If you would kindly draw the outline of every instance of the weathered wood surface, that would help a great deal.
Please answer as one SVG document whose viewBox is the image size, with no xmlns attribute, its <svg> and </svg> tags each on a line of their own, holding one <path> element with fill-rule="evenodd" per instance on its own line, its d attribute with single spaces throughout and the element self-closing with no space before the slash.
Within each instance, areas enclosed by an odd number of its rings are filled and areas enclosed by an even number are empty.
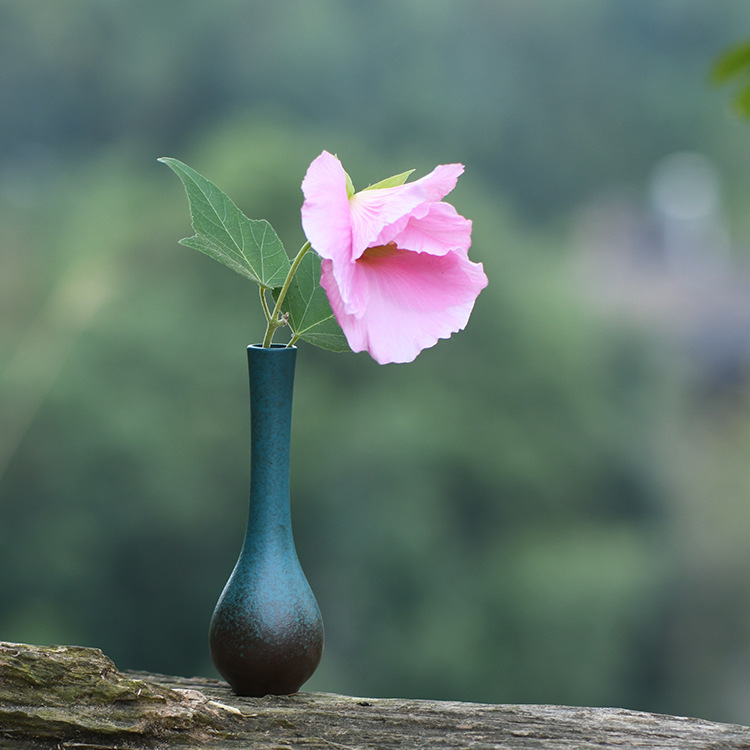
<svg viewBox="0 0 750 750">
<path fill-rule="evenodd" d="M 0 642 L 0 748 L 32 750 L 36 748 L 89 750 L 155 748 L 210 748 L 274 750 L 388 750 L 392 748 L 422 750 L 472 749 L 517 750 L 603 750 L 607 748 L 648 748 L 652 750 L 734 749 L 750 748 L 750 728 L 618 709 L 522 705 L 495 705 L 414 700 L 357 698 L 318 693 L 301 693 L 286 697 L 239 698 L 218 680 L 177 678 L 147 673 L 121 673 L 99 650 L 75 647 L 46 648 Z"/>
</svg>

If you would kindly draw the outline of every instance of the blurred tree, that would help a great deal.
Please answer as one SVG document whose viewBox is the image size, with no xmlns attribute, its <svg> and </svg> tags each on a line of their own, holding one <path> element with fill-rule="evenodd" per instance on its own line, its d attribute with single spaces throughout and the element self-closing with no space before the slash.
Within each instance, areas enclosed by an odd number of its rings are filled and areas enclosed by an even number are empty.
<svg viewBox="0 0 750 750">
<path fill-rule="evenodd" d="M 744 431 L 700 433 L 716 416 L 694 421 L 681 363 L 654 337 L 593 315 L 568 277 L 570 207 L 609 184 L 643 184 L 655 158 L 680 148 L 710 151 L 733 185 L 747 185 L 736 133 L 714 114 L 700 85 L 707 60 L 750 15 L 746 5 L 578 0 L 569 3 L 394 0 L 252 3 L 167 2 L 34 4 L 8 0 L 0 6 L 0 421 L 0 570 L 0 631 L 4 639 L 77 642 L 102 647 L 120 666 L 180 673 L 211 672 L 205 641 L 209 614 L 239 551 L 245 521 L 249 440 L 244 346 L 262 330 L 251 285 L 175 242 L 190 231 L 183 194 L 156 157 L 168 154 L 187 160 L 227 191 L 250 216 L 269 218 L 290 249 L 301 244 L 298 186 L 308 164 L 323 148 L 340 152 L 358 185 L 415 166 L 421 174 L 440 161 L 464 160 L 468 170 L 455 194 L 459 210 L 474 219 L 474 258 L 484 261 L 490 280 L 467 331 L 426 352 L 409 368 L 380 368 L 364 357 L 300 351 L 293 444 L 294 519 L 301 555 L 329 628 L 326 656 L 310 687 L 359 694 L 622 705 L 737 720 L 744 704 L 735 690 L 730 718 L 721 694 L 704 689 L 714 663 L 741 655 L 750 608 L 741 543 L 749 524 L 735 506 L 742 497 Z M 706 567 L 732 528 L 731 564 Z M 704 601 L 711 601 L 712 617 L 695 618 Z"/>
<path fill-rule="evenodd" d="M 539 251 L 521 240 L 486 189 L 469 175 L 460 199 L 475 221 L 474 255 L 485 261 L 493 286 L 480 300 L 468 331 L 425 353 L 409 368 L 379 368 L 367 358 L 304 350 L 300 357 L 293 451 L 294 512 L 301 555 L 328 622 L 328 652 L 315 686 L 358 693 L 392 693 L 479 699 L 634 703 L 640 687 L 628 642 L 637 640 L 658 576 L 639 530 L 652 524 L 658 495 L 642 445 L 660 416 L 642 367 L 642 347 L 587 319 L 552 274 L 533 263 Z M 89 264 L 96 257 L 106 270 L 108 289 L 96 314 L 80 328 L 2 480 L 4 511 L 0 565 L 20 574 L 3 582 L 0 624 L 6 637 L 24 640 L 66 640 L 97 644 L 124 666 L 188 673 L 210 671 L 204 644 L 207 618 L 240 547 L 247 490 L 247 395 L 242 351 L 251 330 L 262 330 L 250 284 L 175 243 L 187 230 L 187 211 L 169 175 L 133 167 L 129 149 L 84 173 L 55 203 L 57 241 L 46 252 L 69 261 L 78 280 L 100 283 Z M 320 139 L 253 116 L 229 123 L 193 146 L 190 157 L 252 215 L 270 217 L 283 238 L 298 235 L 299 181 Z M 358 155 L 372 178 L 394 171 L 372 156 Z M 103 231 L 98 222 L 120 215 L 115 231 Z M 6 384 L 5 400 L 13 401 L 13 384 Z M 44 370 L 49 351 L 33 366 Z"/>
<path fill-rule="evenodd" d="M 713 144 L 717 156 L 732 174 L 732 132 L 712 139 L 717 124 L 710 91 L 699 85 L 711 60 L 750 15 L 746 7 L 729 0 L 681 5 L 664 0 L 636 0 L 626 3 L 574 0 L 552 10 L 544 0 L 515 0 L 499 3 L 476 0 L 458 5 L 447 0 L 367 0 L 353 8 L 342 0 L 327 0 L 311 5 L 300 0 L 205 3 L 183 0 L 178 13 L 172 0 L 96 4 L 86 0 L 73 0 L 63 8 L 47 0 L 32 8 L 22 0 L 6 0 L 0 8 L 0 94 L 0 170 L 15 168 L 43 148 L 62 158 L 89 153 L 125 139 L 135 140 L 161 153 L 175 153 L 207 126 L 248 107 L 283 113 L 283 117 L 351 134 L 396 158 L 429 150 L 469 164 L 493 188 L 502 190 L 518 211 L 535 221 L 556 217 L 607 183 L 640 184 L 663 153 Z"/>
</svg>

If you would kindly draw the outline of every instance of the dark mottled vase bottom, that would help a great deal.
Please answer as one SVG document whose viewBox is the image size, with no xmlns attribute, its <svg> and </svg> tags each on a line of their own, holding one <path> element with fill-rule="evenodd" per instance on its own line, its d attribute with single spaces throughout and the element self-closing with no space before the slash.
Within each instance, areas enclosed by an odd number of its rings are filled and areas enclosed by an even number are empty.
<svg viewBox="0 0 750 750">
<path fill-rule="evenodd" d="M 216 668 L 237 694 L 246 696 L 283 695 L 294 693 L 312 676 L 321 658 L 324 640 L 322 622 L 313 598 L 308 612 L 301 608 L 292 612 L 289 620 L 278 622 L 260 622 L 253 612 L 259 605 L 248 597 L 238 616 L 231 612 L 233 608 L 219 605 L 212 619 L 210 631 L 211 654 Z"/>
<path fill-rule="evenodd" d="M 251 484 L 248 524 L 240 556 L 215 608 L 209 630 L 210 651 L 216 668 L 238 695 L 294 694 L 315 671 L 322 655 L 324 639 L 323 624 L 317 603 L 299 563 L 292 534 L 289 492 L 289 449 L 291 433 L 291 412 L 296 348 L 250 346 L 248 350 L 251 406 Z"/>
</svg>

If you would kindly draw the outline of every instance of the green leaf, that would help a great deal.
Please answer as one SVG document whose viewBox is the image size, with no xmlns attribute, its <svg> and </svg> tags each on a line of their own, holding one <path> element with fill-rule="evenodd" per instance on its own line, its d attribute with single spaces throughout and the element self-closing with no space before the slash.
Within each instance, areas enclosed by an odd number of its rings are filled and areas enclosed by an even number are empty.
<svg viewBox="0 0 750 750">
<path fill-rule="evenodd" d="M 196 171 L 176 159 L 165 157 L 158 160 L 171 168 L 183 183 L 189 201 L 192 225 L 196 235 L 180 240 L 180 244 L 193 248 L 222 263 L 237 273 L 269 289 L 282 285 L 290 268 L 290 262 L 282 243 L 267 220 L 252 220 L 243 214 L 226 194 Z"/>
<path fill-rule="evenodd" d="M 373 185 L 368 186 L 365 190 L 379 189 L 400 186 L 404 184 L 408 178 L 415 170 L 413 169 L 385 179 Z"/>
<path fill-rule="evenodd" d="M 346 171 L 345 174 L 346 178 L 347 194 L 348 198 L 350 198 L 355 194 L 355 190 L 350 176 Z"/>
<path fill-rule="evenodd" d="M 723 83 L 743 72 L 750 72 L 750 42 L 745 42 L 730 49 L 719 57 L 714 64 L 711 71 L 711 78 L 716 83 Z"/>
<path fill-rule="evenodd" d="M 296 272 L 282 305 L 282 311 L 289 314 L 289 324 L 294 336 L 316 346 L 336 352 L 350 351 L 347 341 L 332 311 L 324 289 L 320 285 L 320 258 L 313 252 L 308 252 L 303 258 Z M 281 289 L 273 289 L 272 295 L 276 300 Z"/>
</svg>

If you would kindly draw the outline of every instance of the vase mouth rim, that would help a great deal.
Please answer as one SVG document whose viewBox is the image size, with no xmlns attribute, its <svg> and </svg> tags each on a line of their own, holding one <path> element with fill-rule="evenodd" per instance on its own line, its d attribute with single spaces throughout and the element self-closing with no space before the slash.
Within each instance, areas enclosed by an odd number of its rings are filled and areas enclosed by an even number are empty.
<svg viewBox="0 0 750 750">
<path fill-rule="evenodd" d="M 297 351 L 297 345 L 288 345 L 280 343 L 273 343 L 268 347 L 266 347 L 259 343 L 260 344 L 252 344 L 247 346 L 247 350 L 284 350 Z"/>
</svg>

